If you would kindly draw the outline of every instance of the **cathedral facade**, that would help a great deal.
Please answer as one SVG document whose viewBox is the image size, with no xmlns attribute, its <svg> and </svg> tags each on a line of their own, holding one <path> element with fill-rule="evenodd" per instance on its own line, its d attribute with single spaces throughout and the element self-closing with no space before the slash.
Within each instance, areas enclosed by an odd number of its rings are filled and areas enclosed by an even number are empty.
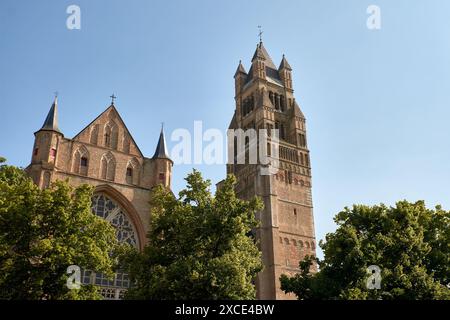
<svg viewBox="0 0 450 320">
<path fill-rule="evenodd" d="M 109 221 L 116 229 L 116 233 L 119 241 L 126 242 L 141 251 L 144 247 L 150 219 L 150 208 L 149 204 L 151 189 L 159 183 L 170 189 L 173 163 L 168 156 L 163 130 L 161 130 L 155 153 L 151 158 L 145 157 L 135 142 L 113 103 L 102 113 L 73 138 L 65 138 L 58 126 L 58 103 L 56 97 L 42 127 L 36 132 L 31 162 L 26 171 L 36 184 L 42 188 L 46 188 L 55 180 L 68 180 L 71 185 L 89 184 L 95 187 L 92 208 L 94 213 Z M 102 295 L 108 299 L 120 299 L 130 284 L 127 273 L 117 272 L 112 281 L 102 274 L 87 270 L 82 270 L 82 283 L 100 285 Z"/>
<path fill-rule="evenodd" d="M 244 200 L 257 196 L 264 201 L 264 209 L 256 215 L 261 225 L 255 232 L 262 255 L 264 269 L 256 278 L 257 299 L 294 299 L 293 295 L 285 295 L 280 288 L 279 277 L 283 274 L 294 275 L 298 270 L 299 262 L 306 255 L 315 255 L 315 241 L 311 189 L 311 168 L 306 136 L 305 118 L 293 94 L 291 67 L 284 56 L 278 68 L 274 64 L 261 42 L 257 45 L 248 74 L 240 62 L 235 75 L 235 112 L 228 129 L 279 129 L 279 159 L 277 172 L 270 175 L 261 174 L 261 164 L 227 164 L 227 172 L 237 176 L 236 194 Z M 66 138 L 58 126 L 58 104 L 56 96 L 41 129 L 36 132 L 31 161 L 26 171 L 36 184 L 42 188 L 47 188 L 54 180 L 68 180 L 73 187 L 86 183 L 95 187 L 92 208 L 94 213 L 109 221 L 115 227 L 118 239 L 142 250 L 145 244 L 150 221 L 150 209 L 149 204 L 151 189 L 158 184 L 171 188 L 173 162 L 168 156 L 163 129 L 160 134 L 155 153 L 151 158 L 144 156 L 135 142 L 112 101 L 110 106 L 73 138 Z M 125 273 L 117 272 L 113 280 L 90 270 L 82 270 L 82 283 L 100 285 L 102 295 L 108 299 L 120 299 L 131 283 Z M 269 136 L 268 145 L 272 143 Z"/>
</svg>

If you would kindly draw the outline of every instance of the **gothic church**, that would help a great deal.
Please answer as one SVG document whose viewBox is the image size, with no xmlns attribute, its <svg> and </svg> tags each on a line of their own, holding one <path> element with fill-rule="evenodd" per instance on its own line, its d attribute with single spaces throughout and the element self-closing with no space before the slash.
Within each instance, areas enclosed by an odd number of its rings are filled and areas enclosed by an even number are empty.
<svg viewBox="0 0 450 320">
<path fill-rule="evenodd" d="M 279 129 L 280 135 L 279 158 L 280 168 L 277 174 L 266 176 L 259 174 L 259 165 L 247 164 L 227 164 L 227 173 L 234 173 L 238 180 L 236 191 L 241 198 L 246 199 L 256 195 L 263 198 L 265 209 L 257 215 L 262 224 L 256 233 L 263 256 L 264 269 L 256 279 L 257 299 L 293 299 L 280 290 L 279 278 L 281 274 L 295 274 L 298 270 L 298 262 L 307 254 L 315 254 L 315 243 L 311 191 L 311 171 L 306 136 L 305 118 L 293 96 L 291 68 L 284 56 L 278 69 L 274 64 L 261 41 L 257 46 L 248 74 L 240 62 L 235 75 L 235 92 L 236 108 L 229 129 L 262 128 Z M 167 188 L 171 187 L 173 161 L 168 156 L 163 129 L 160 134 L 155 153 L 151 158 L 144 156 L 131 135 L 112 101 L 110 106 L 73 138 L 66 138 L 58 126 L 58 104 L 56 96 L 42 127 L 36 132 L 31 161 L 26 170 L 35 183 L 42 188 L 48 187 L 52 181 L 68 179 L 72 185 L 90 184 L 95 187 L 92 208 L 94 213 L 109 221 L 116 229 L 118 239 L 142 250 L 145 243 L 150 220 L 149 200 L 152 187 L 161 184 Z M 128 275 L 118 272 L 112 280 L 90 270 L 83 270 L 81 282 L 95 284 L 101 287 L 101 293 L 107 299 L 120 299 L 130 284 Z"/>
</svg>

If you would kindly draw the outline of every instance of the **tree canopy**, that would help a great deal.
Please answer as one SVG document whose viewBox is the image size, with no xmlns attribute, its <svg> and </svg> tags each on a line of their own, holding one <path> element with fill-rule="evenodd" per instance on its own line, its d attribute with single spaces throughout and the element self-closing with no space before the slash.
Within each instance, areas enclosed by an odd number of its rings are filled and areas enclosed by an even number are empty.
<svg viewBox="0 0 450 320">
<path fill-rule="evenodd" d="M 261 201 L 255 198 L 250 201 L 244 201 L 237 198 L 234 191 L 236 179 L 230 174 L 213 196 L 209 191 L 210 181 L 204 180 L 199 172 L 195 170 L 186 177 L 187 187 L 179 193 L 178 199 L 168 190 L 158 186 L 154 191 L 151 202 L 152 207 L 150 229 L 148 235 L 148 243 L 142 253 L 135 252 L 124 259 L 124 264 L 135 284 L 127 293 L 128 299 L 255 299 L 255 288 L 252 282 L 262 267 L 260 253 L 251 232 L 257 225 L 254 212 L 263 208 Z"/>
<path fill-rule="evenodd" d="M 393 207 L 388 207 L 382 204 L 373 206 L 355 205 L 337 214 L 334 220 L 338 226 L 336 231 L 326 235 L 326 241 L 320 243 L 324 256 L 323 260 L 308 257 L 300 263 L 301 272 L 293 277 L 282 276 L 280 280 L 284 291 L 295 293 L 299 299 L 450 299 L 449 279 L 450 275 L 450 211 L 445 211 L 438 205 L 434 210 L 427 209 L 423 201 L 414 202 L 400 201 Z M 366 284 L 370 275 L 366 269 L 372 265 L 378 266 L 381 271 L 380 289 L 369 289 Z M 310 267 L 313 262 L 318 262 L 320 271 L 314 274 L 310 273 Z"/>
<path fill-rule="evenodd" d="M 50 188 L 42 190 L 36 186 L 23 170 L 13 166 L 2 164 L 0 168 L 0 299 L 93 299 L 101 298 L 94 286 L 83 286 L 79 289 L 69 290 L 66 285 L 68 266 L 74 265 L 112 275 L 114 264 L 113 252 L 118 245 L 114 229 L 108 222 L 92 213 L 91 206 L 92 187 L 85 185 L 75 188 L 69 186 L 67 182 L 58 181 Z"/>
</svg>

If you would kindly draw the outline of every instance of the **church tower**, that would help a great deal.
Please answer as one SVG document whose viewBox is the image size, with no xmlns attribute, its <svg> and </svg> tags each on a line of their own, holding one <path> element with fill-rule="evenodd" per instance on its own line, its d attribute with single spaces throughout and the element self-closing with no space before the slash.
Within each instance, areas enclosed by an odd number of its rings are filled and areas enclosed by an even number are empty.
<svg viewBox="0 0 450 320">
<path fill-rule="evenodd" d="M 53 177 L 57 162 L 58 149 L 61 141 L 64 137 L 58 126 L 58 103 L 56 96 L 41 129 L 34 133 L 35 137 L 30 171 L 33 173 L 31 176 L 34 182 L 39 185 L 39 187 L 44 188 L 48 187 Z"/>
<path fill-rule="evenodd" d="M 262 174 L 263 164 L 251 164 L 246 157 L 245 164 L 239 164 L 235 161 L 227 165 L 227 173 L 233 173 L 237 178 L 236 192 L 241 199 L 249 199 L 257 195 L 264 201 L 264 209 L 256 216 L 260 221 L 260 227 L 255 231 L 262 254 L 264 268 L 256 279 L 257 299 L 296 299 L 291 295 L 286 295 L 280 288 L 279 278 L 282 274 L 293 275 L 299 271 L 299 262 L 306 255 L 315 255 L 315 241 L 311 187 L 311 170 L 309 152 L 307 145 L 305 117 L 294 97 L 292 81 L 292 69 L 284 55 L 278 68 L 274 64 L 261 41 L 260 41 L 251 60 L 251 65 L 248 74 L 240 61 L 235 74 L 235 111 L 229 129 L 269 129 L 267 148 L 273 150 L 275 140 L 270 135 L 271 129 L 278 129 L 279 139 L 277 170 L 271 174 Z M 274 157 L 277 152 L 269 151 L 267 155 Z M 249 144 L 245 146 L 248 154 Z"/>
</svg>

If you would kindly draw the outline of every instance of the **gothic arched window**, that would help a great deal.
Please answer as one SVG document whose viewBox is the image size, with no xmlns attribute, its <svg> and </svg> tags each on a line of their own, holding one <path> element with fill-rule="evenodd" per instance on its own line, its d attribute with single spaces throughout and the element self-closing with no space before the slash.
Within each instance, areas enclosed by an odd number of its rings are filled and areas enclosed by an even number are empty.
<svg viewBox="0 0 450 320">
<path fill-rule="evenodd" d="M 89 154 L 89 153 L 85 146 L 81 146 L 75 151 L 73 159 L 73 166 L 72 171 L 75 173 L 83 175 L 87 175 L 88 174 Z"/>
<path fill-rule="evenodd" d="M 133 224 L 129 218 L 128 213 L 111 198 L 104 194 L 95 194 L 92 199 L 92 209 L 95 214 L 105 219 L 109 222 L 115 227 L 116 231 L 116 235 L 119 242 L 125 242 L 136 248 L 139 248 L 138 237 Z"/>
<path fill-rule="evenodd" d="M 128 162 L 126 172 L 126 182 L 130 184 L 135 184 L 135 185 L 139 184 L 139 162 L 134 158 Z"/>
<path fill-rule="evenodd" d="M 281 111 L 285 111 L 285 100 L 284 96 L 281 95 L 280 98 L 280 107 Z"/>
<path fill-rule="evenodd" d="M 114 181 L 115 175 L 115 171 L 116 163 L 114 158 L 112 154 L 110 153 L 106 153 L 108 154 L 103 155 L 101 161 L 101 178 L 107 180 Z"/>
<path fill-rule="evenodd" d="M 137 249 L 139 248 L 139 242 L 136 228 L 132 222 L 126 210 L 106 194 L 100 193 L 94 195 L 92 199 L 92 209 L 93 213 L 111 223 L 111 225 L 115 228 L 117 238 L 120 243 L 126 243 Z M 114 274 L 113 278 L 108 278 L 105 274 L 99 273 L 89 270 L 83 270 L 81 279 L 83 284 L 94 284 L 100 287 L 100 292 L 105 299 L 119 299 L 123 298 L 124 294 L 131 284 L 128 274 L 119 271 Z"/>
<path fill-rule="evenodd" d="M 114 121 L 110 121 L 105 125 L 104 132 L 104 143 L 105 147 L 109 147 L 115 149 L 117 149 L 118 143 L 118 128 Z"/>
</svg>

